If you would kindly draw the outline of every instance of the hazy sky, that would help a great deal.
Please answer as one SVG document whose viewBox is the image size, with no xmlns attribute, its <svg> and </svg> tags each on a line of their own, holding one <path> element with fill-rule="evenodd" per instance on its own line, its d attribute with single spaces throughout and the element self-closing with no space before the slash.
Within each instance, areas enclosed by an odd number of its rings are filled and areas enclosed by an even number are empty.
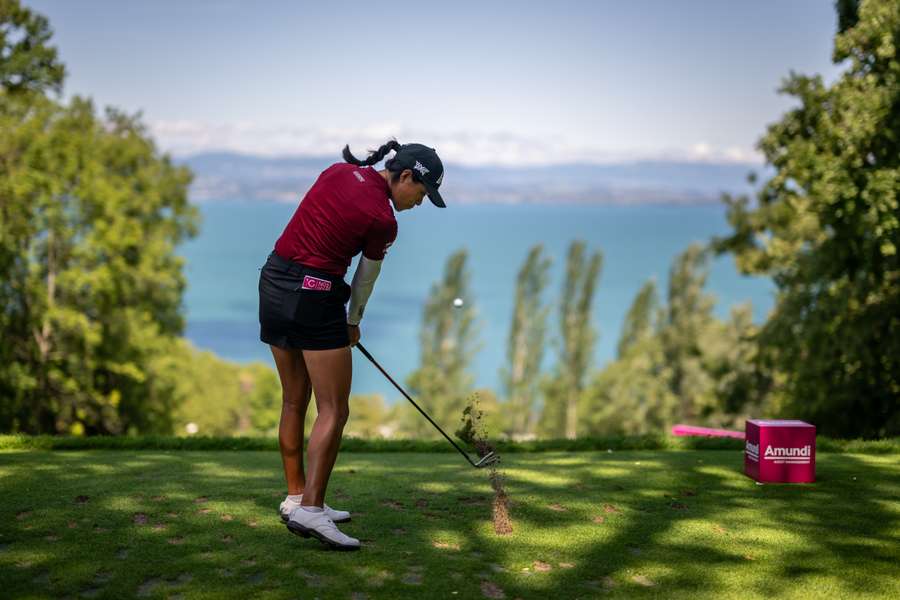
<svg viewBox="0 0 900 600">
<path fill-rule="evenodd" d="M 327 2 L 168 0 L 25 0 L 26 4 L 49 17 L 68 75 L 65 94 L 93 95 L 97 103 L 142 112 L 163 149 L 179 154 L 215 148 L 270 154 L 335 154 L 346 142 L 361 151 L 396 135 L 401 142 L 420 141 L 436 147 L 446 160 L 473 163 L 549 163 L 572 160 L 606 161 L 640 157 L 745 160 L 756 156 L 753 146 L 766 127 L 792 104 L 775 90 L 790 70 L 821 74 L 831 82 L 839 71 L 830 61 L 836 20 L 831 0 L 675 1 L 496 2 L 491 0 L 441 2 Z"/>
</svg>

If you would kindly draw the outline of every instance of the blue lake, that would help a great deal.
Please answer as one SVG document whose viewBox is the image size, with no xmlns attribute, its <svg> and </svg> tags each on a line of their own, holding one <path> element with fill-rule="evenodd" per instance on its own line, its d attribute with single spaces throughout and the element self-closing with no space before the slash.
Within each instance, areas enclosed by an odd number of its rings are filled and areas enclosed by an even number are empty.
<svg viewBox="0 0 900 600">
<path fill-rule="evenodd" d="M 549 370 L 555 360 L 554 340 L 558 333 L 558 300 L 565 269 L 565 257 L 570 242 L 578 238 L 603 254 L 604 264 L 595 298 L 593 323 L 599 334 L 593 361 L 599 367 L 613 359 L 622 321 L 637 291 L 650 278 L 654 278 L 663 301 L 672 259 L 693 241 L 706 242 L 713 236 L 728 233 L 724 205 L 561 206 L 557 205 L 465 205 L 441 210 L 427 204 L 398 216 L 399 234 L 386 259 L 362 323 L 362 343 L 401 385 L 418 364 L 422 311 L 431 287 L 441 277 L 447 256 L 461 248 L 467 249 L 471 296 L 464 300 L 477 308 L 479 352 L 471 365 L 478 386 L 499 391 L 499 370 L 504 364 L 517 274 L 533 244 L 542 244 L 554 261 L 544 300 L 553 304 L 548 323 L 549 338 L 544 364 Z M 197 346 L 238 362 L 262 361 L 274 367 L 269 347 L 258 340 L 257 287 L 259 269 L 297 206 L 283 203 L 239 202 L 213 202 L 199 205 L 203 216 L 200 236 L 180 246 L 179 253 L 187 259 L 186 336 Z M 772 307 L 774 287 L 770 280 L 740 276 L 729 255 L 711 261 L 707 289 L 717 297 L 716 314 L 725 319 L 732 305 L 752 301 L 755 319 L 760 322 Z M 382 393 L 391 403 L 402 397 L 362 355 L 354 351 L 353 393 Z M 355 262 L 345 278 L 351 280 Z"/>
</svg>

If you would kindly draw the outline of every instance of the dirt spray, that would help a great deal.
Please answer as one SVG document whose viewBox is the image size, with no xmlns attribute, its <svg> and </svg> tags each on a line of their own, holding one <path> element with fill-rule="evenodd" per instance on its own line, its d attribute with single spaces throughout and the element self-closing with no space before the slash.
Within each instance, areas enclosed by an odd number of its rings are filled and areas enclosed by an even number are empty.
<svg viewBox="0 0 900 600">
<path fill-rule="evenodd" d="M 469 399 L 467 405 L 463 411 L 461 428 L 455 433 L 459 438 L 473 446 L 480 458 L 496 450 L 488 440 L 483 420 L 483 412 L 480 407 L 480 400 L 478 394 L 474 393 Z M 495 533 L 499 535 L 507 535 L 513 533 L 512 524 L 509 514 L 509 497 L 505 488 L 505 478 L 496 463 L 489 466 L 489 477 L 491 485 L 494 491 L 494 497 L 492 505 L 492 520 Z"/>
</svg>

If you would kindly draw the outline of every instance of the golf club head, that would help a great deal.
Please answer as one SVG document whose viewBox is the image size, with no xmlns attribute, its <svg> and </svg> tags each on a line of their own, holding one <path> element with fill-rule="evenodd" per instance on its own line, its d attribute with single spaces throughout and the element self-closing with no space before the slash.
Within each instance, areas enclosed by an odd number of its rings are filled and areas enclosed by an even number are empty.
<svg viewBox="0 0 900 600">
<path fill-rule="evenodd" d="M 499 462 L 500 456 L 493 452 L 489 452 L 489 453 L 482 457 L 475 465 L 476 467 L 481 468 L 485 467 L 490 466 Z"/>
</svg>

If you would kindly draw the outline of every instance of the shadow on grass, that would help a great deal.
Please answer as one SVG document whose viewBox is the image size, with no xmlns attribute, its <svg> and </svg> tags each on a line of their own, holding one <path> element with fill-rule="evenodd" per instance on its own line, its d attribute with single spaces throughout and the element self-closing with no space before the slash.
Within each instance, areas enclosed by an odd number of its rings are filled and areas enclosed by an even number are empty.
<svg viewBox="0 0 900 600">
<path fill-rule="evenodd" d="M 663 596 L 780 595 L 801 589 L 818 595 L 889 595 L 897 589 L 891 578 L 897 559 L 897 497 L 900 492 L 900 470 L 881 459 L 841 455 L 819 455 L 819 483 L 805 486 L 758 486 L 740 474 L 739 452 L 637 452 L 519 455 L 504 457 L 514 534 L 495 537 L 489 521 L 492 495 L 485 471 L 473 471 L 453 455 L 342 454 L 329 490 L 328 503 L 354 509 L 354 521 L 341 529 L 365 541 L 362 553 L 328 553 L 316 542 L 289 535 L 275 512 L 284 492 L 278 453 L 156 452 L 152 451 L 0 454 L 0 572 L 6 598 L 33 594 L 58 597 L 162 597 L 201 594 L 211 597 L 419 598 L 437 593 L 459 597 L 553 598 Z"/>
</svg>

